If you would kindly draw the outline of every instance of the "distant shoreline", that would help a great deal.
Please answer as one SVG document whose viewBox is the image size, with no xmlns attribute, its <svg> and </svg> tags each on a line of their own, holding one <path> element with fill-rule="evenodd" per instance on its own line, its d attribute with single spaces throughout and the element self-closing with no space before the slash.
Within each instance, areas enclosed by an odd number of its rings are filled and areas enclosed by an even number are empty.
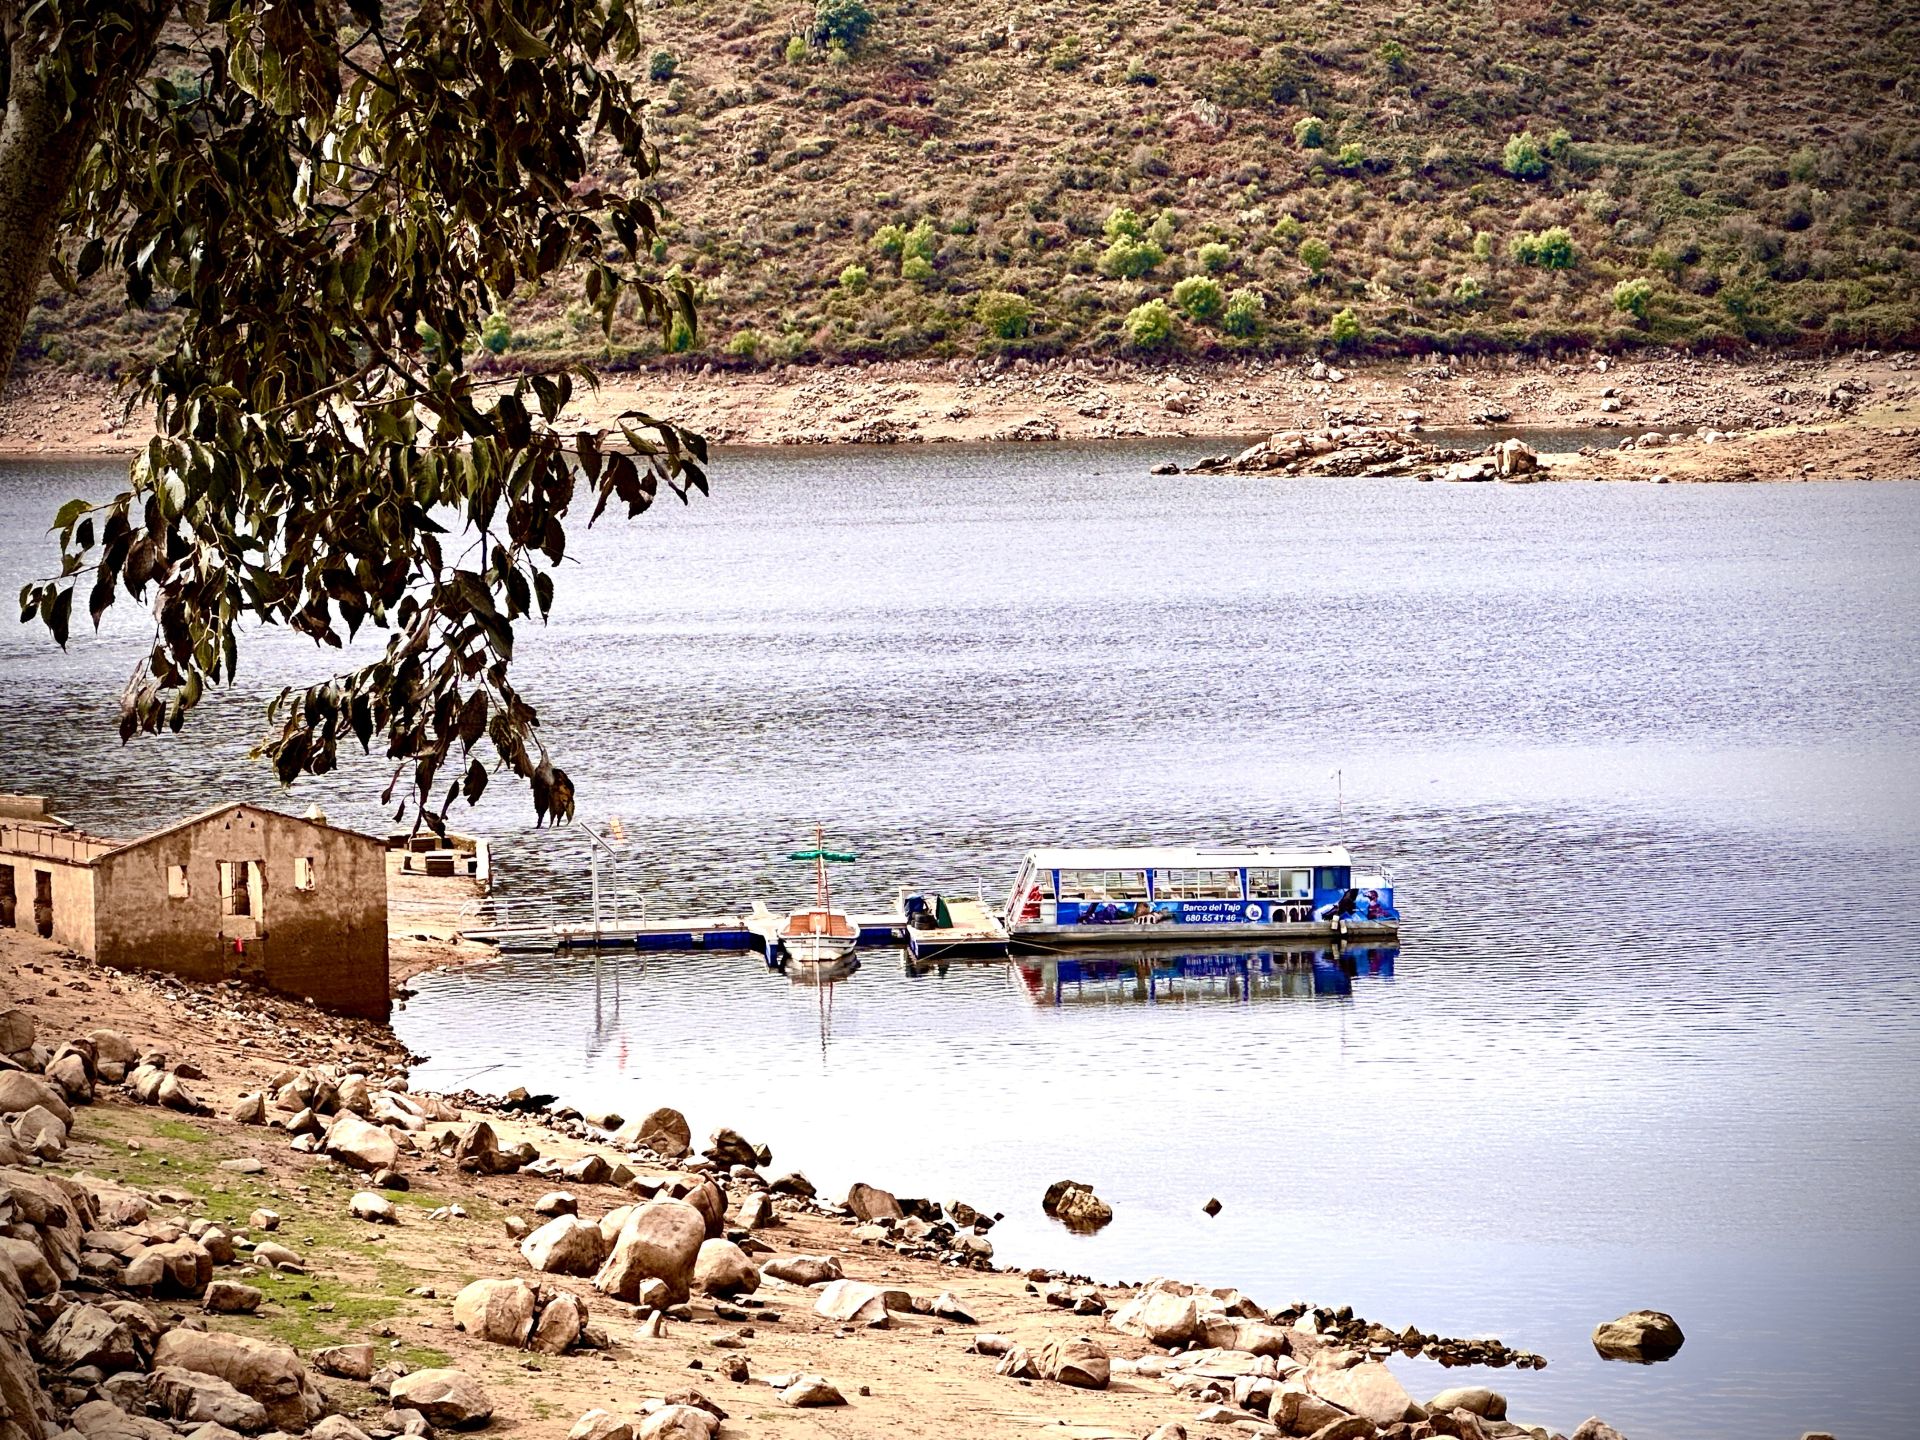
<svg viewBox="0 0 1920 1440">
<path fill-rule="evenodd" d="M 1710 447 L 1699 464 L 1681 464 L 1674 453 L 1601 451 L 1597 464 L 1553 468 L 1554 478 L 1650 478 L 1656 470 L 1675 479 L 1920 478 L 1920 356 L 1875 354 L 1809 359 L 1766 356 L 1749 361 L 1672 356 L 1537 363 L 1515 357 L 1370 361 L 1347 367 L 1292 361 L 1138 364 L 1076 360 L 1033 362 L 919 361 L 738 371 L 620 372 L 575 406 L 580 424 L 605 424 L 629 408 L 675 418 L 718 446 L 807 447 L 856 444 L 1206 439 L 1353 424 L 1449 429 L 1594 429 L 1624 437 L 1711 429 L 1734 434 L 1738 444 Z M 120 404 L 107 383 L 59 373 L 17 376 L 0 406 L 0 460 L 108 458 L 132 453 L 146 438 L 137 426 L 120 424 Z"/>
</svg>

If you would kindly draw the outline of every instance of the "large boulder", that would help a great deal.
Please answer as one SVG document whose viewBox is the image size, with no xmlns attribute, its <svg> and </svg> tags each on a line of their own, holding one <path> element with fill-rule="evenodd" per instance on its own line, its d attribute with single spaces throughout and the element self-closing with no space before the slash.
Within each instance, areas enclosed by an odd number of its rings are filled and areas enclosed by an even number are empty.
<svg viewBox="0 0 1920 1440">
<path fill-rule="evenodd" d="M 374 1369 L 374 1348 L 371 1342 L 360 1342 L 327 1347 L 313 1351 L 311 1357 L 314 1367 L 331 1376 L 364 1382 L 370 1379 Z"/>
<path fill-rule="evenodd" d="M 670 1403 L 643 1416 L 634 1432 L 634 1440 L 712 1440 L 719 1428 L 719 1422 L 711 1412 L 694 1405 Z"/>
<path fill-rule="evenodd" d="M 726 1217 L 726 1194 L 712 1179 L 705 1179 L 696 1184 L 683 1198 L 701 1213 L 706 1227 L 706 1234 L 710 1239 L 720 1236 L 725 1233 Z"/>
<path fill-rule="evenodd" d="M 725 1239 L 707 1239 L 698 1250 L 692 1283 L 694 1289 L 711 1296 L 730 1296 L 753 1293 L 759 1286 L 760 1274 L 744 1251 L 737 1245 Z"/>
<path fill-rule="evenodd" d="M 570 1293 L 560 1292 L 553 1295 L 541 1309 L 528 1348 L 541 1353 L 562 1354 L 572 1348 L 579 1340 L 586 1326 L 588 1311 L 584 1302 Z"/>
<path fill-rule="evenodd" d="M 1113 1217 L 1112 1206 L 1096 1195 L 1090 1185 L 1077 1181 L 1063 1180 L 1054 1182 L 1046 1191 L 1042 1203 L 1043 1211 L 1074 1230 L 1085 1233 L 1097 1230 L 1110 1223 Z"/>
<path fill-rule="evenodd" d="M 130 1289 L 150 1292 L 157 1296 L 195 1297 L 203 1294 L 212 1277 L 213 1260 L 207 1249 L 195 1239 L 182 1239 L 146 1247 L 128 1258 L 122 1281 Z"/>
<path fill-rule="evenodd" d="M 31 1013 L 21 1008 L 12 1007 L 0 1010 L 0 1054 L 13 1055 L 29 1051 L 33 1046 L 36 1034 L 36 1021 Z"/>
<path fill-rule="evenodd" d="M 616 1138 L 625 1143 L 638 1144 L 669 1160 L 679 1160 L 691 1151 L 691 1131 L 685 1116 L 671 1107 L 660 1107 L 639 1120 L 628 1123 L 616 1132 Z"/>
<path fill-rule="evenodd" d="M 1051 1339 L 1042 1347 L 1037 1357 L 1038 1368 L 1044 1378 L 1077 1388 L 1106 1389 L 1110 1379 L 1110 1358 L 1105 1348 L 1087 1337 L 1076 1337 L 1069 1339 Z"/>
<path fill-rule="evenodd" d="M 175 1421 L 216 1424 L 247 1434 L 267 1428 L 268 1420 L 266 1408 L 262 1403 L 217 1377 L 175 1366 L 157 1367 L 149 1379 L 147 1397 Z"/>
<path fill-rule="evenodd" d="M 633 1428 L 630 1420 L 600 1408 L 594 1408 L 583 1413 L 569 1430 L 566 1440 L 633 1440 Z"/>
<path fill-rule="evenodd" d="M 1485 1386 L 1458 1386 L 1442 1390 L 1427 1401 L 1425 1408 L 1431 1412 L 1445 1412 L 1463 1409 L 1485 1419 L 1504 1420 L 1509 1406 L 1505 1397 Z"/>
<path fill-rule="evenodd" d="M 265 1293 L 258 1288 L 235 1281 L 215 1280 L 206 1287 L 202 1306 L 208 1313 L 231 1314 L 250 1314 L 258 1310 L 266 1298 Z"/>
<path fill-rule="evenodd" d="M 1362 1416 L 1382 1428 L 1419 1415 L 1420 1411 L 1408 1393 L 1382 1362 L 1367 1360 L 1347 1368 L 1325 1368 L 1310 1366 L 1305 1375 L 1305 1382 L 1312 1393 L 1350 1413 Z"/>
<path fill-rule="evenodd" d="M 453 1300 L 453 1314 L 456 1326 L 480 1340 L 521 1348 L 527 1346 L 539 1307 L 540 1293 L 537 1287 L 519 1279 L 480 1279 L 464 1287 Z"/>
<path fill-rule="evenodd" d="M 904 1220 L 904 1214 L 894 1194 L 857 1181 L 848 1192 L 846 1206 L 858 1219 L 868 1222 L 885 1219 Z"/>
<path fill-rule="evenodd" d="M 1114 1330 L 1146 1339 L 1167 1347 L 1182 1345 L 1195 1338 L 1200 1326 L 1198 1304 L 1194 1297 L 1149 1287 L 1141 1292 L 1114 1312 L 1108 1323 Z"/>
<path fill-rule="evenodd" d="M 283 1430 L 303 1430 L 325 1412 L 324 1398 L 309 1377 L 296 1352 L 284 1345 L 251 1337 L 176 1328 L 162 1336 L 154 1352 L 154 1367 L 173 1366 L 215 1376 L 264 1405 L 271 1423 Z"/>
<path fill-rule="evenodd" d="M 93 1366 L 108 1374 L 123 1370 L 140 1368 L 141 1360 L 133 1333 L 111 1313 L 97 1306 L 81 1304 L 67 1306 L 40 1339 L 37 1349 L 48 1368 L 62 1371 L 81 1366 Z"/>
<path fill-rule="evenodd" d="M 1605 1358 L 1648 1363 L 1665 1360 L 1678 1352 L 1684 1343 L 1684 1335 L 1673 1317 L 1663 1312 L 1642 1309 L 1597 1326 L 1592 1337 L 1595 1350 Z"/>
<path fill-rule="evenodd" d="M 520 1245 L 521 1254 L 533 1268 L 543 1273 L 592 1276 L 606 1259 L 608 1244 L 599 1225 L 566 1213 L 535 1229 Z"/>
<path fill-rule="evenodd" d="M 63 1127 L 71 1127 L 72 1112 L 61 1090 L 40 1077 L 20 1070 L 0 1070 L 0 1115 L 18 1115 L 40 1106 L 58 1118 Z"/>
<path fill-rule="evenodd" d="M 369 1172 L 394 1167 L 399 1162 L 399 1145 L 387 1131 L 350 1112 L 341 1112 L 326 1131 L 323 1147 L 328 1154 L 354 1168 Z"/>
<path fill-rule="evenodd" d="M 843 1270 L 839 1259 L 833 1256 L 798 1254 L 772 1257 L 761 1265 L 761 1275 L 795 1285 L 808 1287 L 820 1285 L 843 1278 Z"/>
<path fill-rule="evenodd" d="M 449 1368 L 436 1368 L 417 1371 L 393 1380 L 389 1395 L 393 1408 L 417 1410 L 434 1427 L 471 1428 L 485 1425 L 493 1414 L 493 1405 L 485 1390 L 462 1371 Z"/>
<path fill-rule="evenodd" d="M 815 1313 L 827 1319 L 847 1324 L 884 1329 L 889 1323 L 887 1292 L 878 1286 L 850 1279 L 836 1279 L 825 1286 L 814 1304 Z"/>
<path fill-rule="evenodd" d="M 756 1146 L 737 1131 L 723 1127 L 714 1133 L 704 1154 L 722 1169 L 737 1166 L 753 1167 L 770 1164 L 771 1152 L 765 1145 Z"/>
<path fill-rule="evenodd" d="M 488 1122 L 481 1120 L 472 1123 L 459 1132 L 454 1143 L 454 1157 L 457 1168 L 468 1172 L 485 1174 L 506 1173 L 518 1168 L 519 1161 L 500 1149 L 496 1133 Z"/>
<path fill-rule="evenodd" d="M 55 1160 L 65 1152 L 68 1141 L 68 1125 L 45 1106 L 35 1105 L 20 1113 L 5 1118 L 14 1143 L 20 1149 L 43 1160 Z"/>
<path fill-rule="evenodd" d="M 679 1200 L 657 1199 L 637 1208 L 628 1218 L 594 1281 L 597 1288 L 619 1300 L 634 1301 L 643 1281 L 656 1278 L 665 1284 L 669 1304 L 685 1302 L 689 1297 L 696 1261 L 707 1234 L 706 1219 L 696 1207 Z"/>
</svg>

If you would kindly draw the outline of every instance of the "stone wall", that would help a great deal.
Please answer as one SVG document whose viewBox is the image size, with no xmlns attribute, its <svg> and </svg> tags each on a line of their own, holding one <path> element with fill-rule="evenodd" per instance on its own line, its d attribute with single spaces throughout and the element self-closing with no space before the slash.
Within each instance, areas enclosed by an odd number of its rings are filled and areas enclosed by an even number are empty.
<svg viewBox="0 0 1920 1440">
<path fill-rule="evenodd" d="M 385 847 L 380 840 L 251 806 L 234 806 L 163 831 L 100 858 L 97 960 L 116 967 L 156 969 L 199 981 L 242 977 L 345 1013 L 383 1019 L 389 1010 Z M 228 915 L 221 880 L 221 863 L 253 865 L 247 916 Z M 185 894 L 172 871 L 185 866 Z"/>
</svg>

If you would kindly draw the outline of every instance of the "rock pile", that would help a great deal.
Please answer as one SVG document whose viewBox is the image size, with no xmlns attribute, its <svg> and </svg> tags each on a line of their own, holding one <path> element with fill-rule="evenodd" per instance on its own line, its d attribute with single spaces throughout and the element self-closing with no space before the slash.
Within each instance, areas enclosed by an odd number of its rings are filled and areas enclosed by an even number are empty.
<svg viewBox="0 0 1920 1440">
<path fill-rule="evenodd" d="M 1503 480 L 1516 481 L 1545 477 L 1537 453 L 1515 438 L 1489 446 L 1480 453 L 1463 459 L 1459 450 L 1431 444 L 1418 438 L 1413 430 L 1395 430 L 1378 426 L 1330 425 L 1319 430 L 1279 432 L 1237 454 L 1208 457 L 1191 466 L 1193 473 L 1270 473 L 1300 476 L 1377 477 L 1402 476 L 1453 481 Z"/>
</svg>

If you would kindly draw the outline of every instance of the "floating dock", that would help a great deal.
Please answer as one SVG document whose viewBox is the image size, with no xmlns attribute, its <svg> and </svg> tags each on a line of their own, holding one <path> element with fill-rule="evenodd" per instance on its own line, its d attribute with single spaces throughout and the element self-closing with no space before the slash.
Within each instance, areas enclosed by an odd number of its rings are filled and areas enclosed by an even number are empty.
<svg viewBox="0 0 1920 1440">
<path fill-rule="evenodd" d="M 782 917 L 759 907 L 746 913 L 634 921 L 618 920 L 601 924 L 570 922 L 512 925 L 465 929 L 461 938 L 494 946 L 504 951 L 555 950 L 662 952 L 752 952 L 771 962 L 777 945 L 775 930 Z M 905 914 L 849 917 L 860 927 L 860 946 L 902 945 L 906 928 Z"/>
<path fill-rule="evenodd" d="M 923 963 L 952 960 L 1006 959 L 1009 954 L 1010 940 L 1006 927 L 980 899 L 934 897 L 930 900 L 915 896 L 907 902 L 906 940 L 912 960 Z"/>
</svg>

